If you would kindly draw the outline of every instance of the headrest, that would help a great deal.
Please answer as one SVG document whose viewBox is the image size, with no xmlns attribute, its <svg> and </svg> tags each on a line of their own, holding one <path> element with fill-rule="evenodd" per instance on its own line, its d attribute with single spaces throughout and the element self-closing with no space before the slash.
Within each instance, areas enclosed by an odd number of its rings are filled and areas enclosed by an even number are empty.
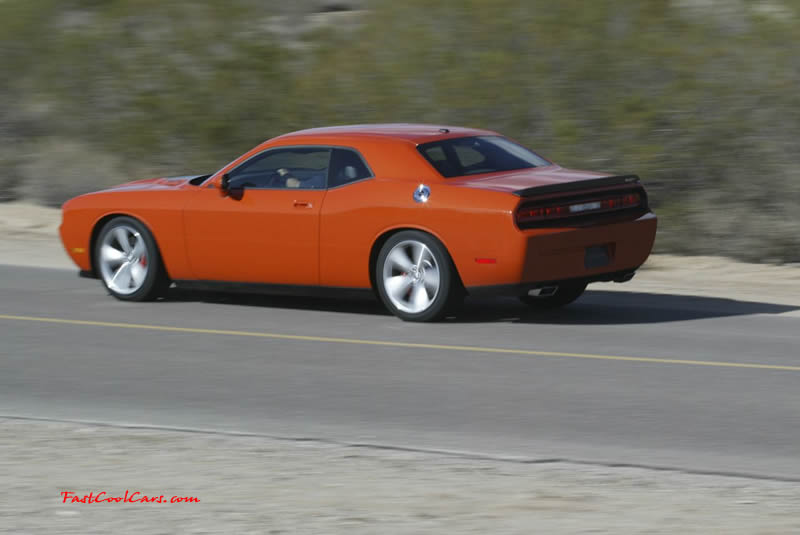
<svg viewBox="0 0 800 535">
<path fill-rule="evenodd" d="M 349 166 L 349 165 L 344 167 L 343 172 L 344 176 L 349 180 L 355 179 L 356 178 L 358 173 L 357 172 L 356 168 L 353 166 Z"/>
</svg>

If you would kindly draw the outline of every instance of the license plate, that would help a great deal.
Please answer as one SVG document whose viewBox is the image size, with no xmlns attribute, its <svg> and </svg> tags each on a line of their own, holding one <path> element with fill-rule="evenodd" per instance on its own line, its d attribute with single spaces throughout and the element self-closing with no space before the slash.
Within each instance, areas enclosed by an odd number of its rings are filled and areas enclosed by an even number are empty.
<svg viewBox="0 0 800 535">
<path fill-rule="evenodd" d="M 610 258 L 607 246 L 591 246 L 586 248 L 585 253 L 585 268 L 590 269 L 607 266 L 610 262 Z"/>
<path fill-rule="evenodd" d="M 597 201 L 596 202 L 592 202 L 580 204 L 571 205 L 569 208 L 570 213 L 578 213 L 586 211 L 597 210 L 601 208 L 601 202 Z"/>
</svg>

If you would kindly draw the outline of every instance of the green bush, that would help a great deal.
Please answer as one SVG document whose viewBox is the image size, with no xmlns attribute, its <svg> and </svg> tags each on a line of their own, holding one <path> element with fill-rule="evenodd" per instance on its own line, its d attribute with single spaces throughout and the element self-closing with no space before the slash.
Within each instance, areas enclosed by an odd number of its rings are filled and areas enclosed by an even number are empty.
<svg viewBox="0 0 800 535">
<path fill-rule="evenodd" d="M 582 0 L 439 0 L 372 1 L 366 14 L 333 13 L 304 17 L 323 2 L 291 3 L 244 0 L 206 2 L 138 0 L 6 0 L 0 3 L 0 61 L 7 83 L 0 87 L 0 137 L 37 148 L 39 139 L 71 139 L 91 154 L 113 153 L 114 168 L 132 177 L 210 171 L 263 139 L 294 129 L 331 124 L 406 121 L 466 125 L 499 130 L 566 166 L 642 175 L 661 219 L 657 250 L 729 255 L 752 260 L 800 261 L 800 184 L 796 157 L 800 126 L 799 58 L 800 52 L 799 1 L 705 3 L 694 0 Z M 3 159 L 4 177 L 20 177 L 31 164 Z M 26 158 L 48 158 L 39 152 Z"/>
</svg>

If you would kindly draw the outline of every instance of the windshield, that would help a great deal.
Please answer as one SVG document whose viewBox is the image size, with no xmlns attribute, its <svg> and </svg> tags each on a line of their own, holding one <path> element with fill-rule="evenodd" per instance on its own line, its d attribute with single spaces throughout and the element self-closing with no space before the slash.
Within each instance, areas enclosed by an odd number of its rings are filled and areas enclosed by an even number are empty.
<svg viewBox="0 0 800 535">
<path fill-rule="evenodd" d="M 418 150 L 436 169 L 440 174 L 447 178 L 486 173 L 523 169 L 551 165 L 548 161 L 525 148 L 505 138 L 498 136 L 475 136 L 449 139 L 418 145 Z"/>
</svg>

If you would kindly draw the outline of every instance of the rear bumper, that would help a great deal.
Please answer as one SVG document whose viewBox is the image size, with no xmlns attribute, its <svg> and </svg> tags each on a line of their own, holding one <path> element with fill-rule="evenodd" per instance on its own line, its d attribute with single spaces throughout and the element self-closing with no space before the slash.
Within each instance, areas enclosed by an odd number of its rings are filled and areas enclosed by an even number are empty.
<svg viewBox="0 0 800 535">
<path fill-rule="evenodd" d="M 595 282 L 626 282 L 632 279 L 635 274 L 637 268 L 617 272 L 605 273 L 601 273 L 586 277 L 581 277 L 570 279 L 563 279 L 547 281 L 527 282 L 512 284 L 484 286 L 475 286 L 467 288 L 469 294 L 473 296 L 489 296 L 493 295 L 512 296 L 518 296 L 525 295 L 530 291 L 535 289 L 561 285 L 566 283 L 579 281 L 588 283 Z"/>
<path fill-rule="evenodd" d="M 635 220 L 593 227 L 519 231 L 517 243 L 505 258 L 498 259 L 498 266 L 505 276 L 491 284 L 466 285 L 469 294 L 494 293 L 524 293 L 529 289 L 539 287 L 547 283 L 569 280 L 602 281 L 621 280 L 627 277 L 646 261 L 653 247 L 658 220 L 654 214 L 648 213 Z M 587 267 L 587 251 L 589 247 L 606 249 L 608 256 L 608 262 L 596 267 Z"/>
</svg>

